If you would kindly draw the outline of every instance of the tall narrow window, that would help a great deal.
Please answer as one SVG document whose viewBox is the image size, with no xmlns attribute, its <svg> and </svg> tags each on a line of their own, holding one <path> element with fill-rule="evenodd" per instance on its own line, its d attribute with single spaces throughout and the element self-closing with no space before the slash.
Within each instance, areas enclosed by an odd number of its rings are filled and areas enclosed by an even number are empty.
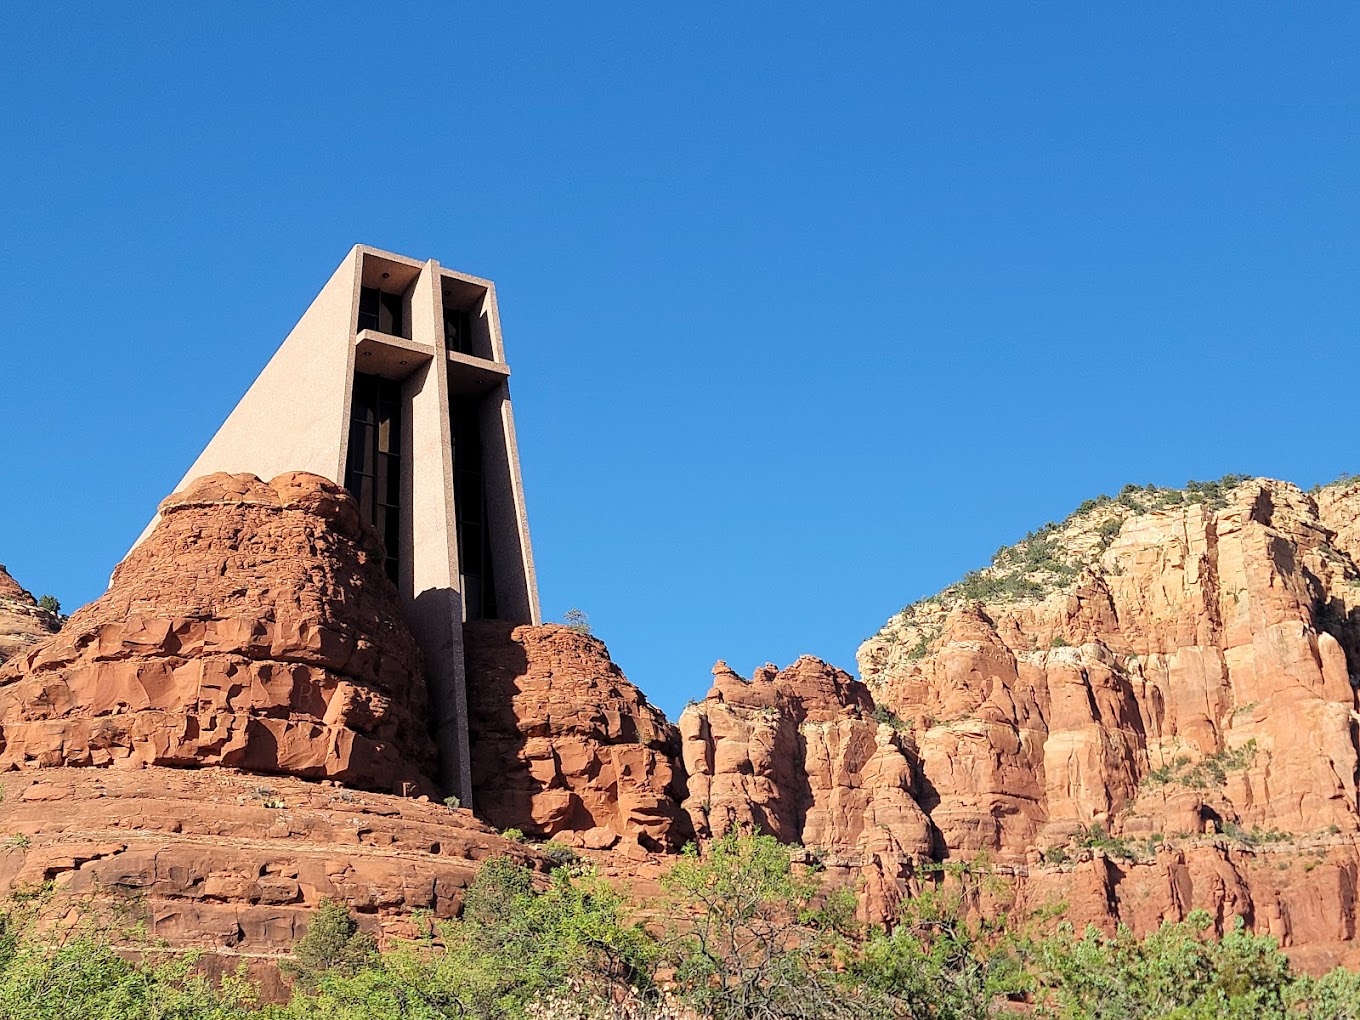
<svg viewBox="0 0 1360 1020">
<path fill-rule="evenodd" d="M 446 305 L 444 311 L 444 327 L 446 343 L 449 349 L 466 354 L 473 354 L 473 344 L 471 318 L 469 312 L 450 308 Z"/>
<path fill-rule="evenodd" d="M 497 619 L 497 613 L 489 529 L 487 519 L 479 409 L 477 401 L 450 398 L 451 432 L 453 443 L 454 489 L 461 586 L 466 619 Z"/>
<path fill-rule="evenodd" d="M 401 384 L 372 375 L 356 374 L 354 380 L 346 477 L 346 486 L 358 501 L 362 518 L 377 530 L 383 541 L 386 554 L 384 566 L 389 577 L 398 580 L 400 543 Z"/>
<path fill-rule="evenodd" d="M 404 336 L 403 301 L 400 295 L 387 293 L 375 288 L 361 287 L 358 320 L 358 331 L 369 329 L 395 336 Z"/>
</svg>

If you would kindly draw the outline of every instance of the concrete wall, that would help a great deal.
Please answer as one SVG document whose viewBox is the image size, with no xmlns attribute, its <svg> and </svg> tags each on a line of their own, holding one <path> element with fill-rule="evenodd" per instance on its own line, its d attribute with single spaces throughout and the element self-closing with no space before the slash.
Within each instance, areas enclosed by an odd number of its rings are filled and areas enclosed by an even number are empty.
<svg viewBox="0 0 1360 1020">
<path fill-rule="evenodd" d="M 441 754 L 441 784 L 471 805 L 472 796 L 466 721 L 466 684 L 449 407 L 450 371 L 479 398 L 488 517 L 499 615 L 514 622 L 539 623 L 541 619 L 494 286 L 488 281 L 356 244 L 177 486 L 214 471 L 251 472 L 265 479 L 290 470 L 310 471 L 344 484 L 360 285 L 388 287 L 405 295 L 407 342 L 366 334 L 362 346 L 371 356 L 359 359 L 381 375 L 402 380 L 404 433 L 402 437 L 402 539 L 398 583 L 410 624 L 422 648 L 431 700 L 432 726 Z M 443 290 L 447 284 L 462 308 L 470 305 L 479 360 L 449 356 L 443 332 Z"/>
<path fill-rule="evenodd" d="M 486 491 L 488 526 L 490 530 L 498 616 L 519 623 L 537 623 L 541 621 L 520 476 L 508 386 L 505 382 L 484 397 L 479 405 L 483 450 L 483 478 Z"/>
<path fill-rule="evenodd" d="M 352 338 L 357 311 L 357 247 L 347 256 L 183 478 L 180 485 L 213 471 L 252 472 L 267 480 L 284 471 L 306 470 L 343 483 L 344 464 L 341 437 L 348 436 L 348 407 L 353 367 Z"/>
<path fill-rule="evenodd" d="M 444 789 L 456 792 L 469 808 L 472 802 L 471 777 L 466 722 L 466 685 L 462 634 L 463 602 L 459 589 L 447 381 L 437 262 L 428 262 L 411 290 L 412 340 L 433 346 L 437 357 L 409 377 L 403 388 L 406 434 L 403 438 L 403 532 L 411 568 L 402 567 L 401 593 L 425 660 L 433 718 L 431 727 L 440 750 L 440 782 Z"/>
</svg>

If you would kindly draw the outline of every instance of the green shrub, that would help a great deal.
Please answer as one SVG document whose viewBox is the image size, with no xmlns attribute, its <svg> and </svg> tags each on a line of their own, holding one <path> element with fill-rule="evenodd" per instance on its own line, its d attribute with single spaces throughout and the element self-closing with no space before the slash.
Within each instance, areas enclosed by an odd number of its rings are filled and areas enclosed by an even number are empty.
<svg viewBox="0 0 1360 1020">
<path fill-rule="evenodd" d="M 377 950 L 374 938 L 360 930 L 348 907 L 334 900 L 324 898 L 311 918 L 305 936 L 294 945 L 293 960 L 283 963 L 283 969 L 304 988 L 312 988 L 324 974 L 352 975 L 375 960 Z"/>
<path fill-rule="evenodd" d="M 898 731 L 903 732 L 910 730 L 909 725 L 884 705 L 876 705 L 871 716 L 878 724 L 885 724 Z"/>
<path fill-rule="evenodd" d="M 669 939 L 676 992 L 701 1017 L 726 1020 L 851 1017 L 855 996 L 834 971 L 838 954 L 846 947 L 845 932 L 853 923 L 853 893 L 828 896 L 816 874 L 800 874 L 793 868 L 790 848 L 767 836 L 742 836 L 731 832 L 709 843 L 702 857 L 693 843 L 663 878 L 673 922 Z"/>
<path fill-rule="evenodd" d="M 1222 826 L 1222 834 L 1228 838 L 1249 846 L 1289 841 L 1293 839 L 1292 835 L 1279 830 L 1273 829 L 1267 830 L 1254 826 L 1248 831 L 1232 821 L 1225 821 Z"/>
<path fill-rule="evenodd" d="M 1098 822 L 1079 829 L 1075 837 L 1075 842 L 1078 847 L 1100 849 L 1109 856 L 1135 862 L 1139 857 L 1132 841 L 1124 837 L 1112 836 L 1104 825 Z"/>
<path fill-rule="evenodd" d="M 1108 519 L 1100 524 L 1096 530 L 1102 549 L 1108 547 L 1119 534 L 1123 526 L 1123 520 L 1117 517 Z"/>
<path fill-rule="evenodd" d="M 56 597 L 50 594 L 43 594 L 38 601 L 39 607 L 55 615 L 61 615 L 61 604 Z"/>
<path fill-rule="evenodd" d="M 578 633 L 586 635 L 591 635 L 591 628 L 587 614 L 581 609 L 572 607 L 563 614 L 562 621 L 565 626 Z"/>
<path fill-rule="evenodd" d="M 1243 771 L 1251 766 L 1257 756 L 1257 745 L 1254 738 L 1238 749 L 1224 749 L 1205 756 L 1197 762 L 1192 763 L 1188 757 L 1178 756 L 1172 763 L 1149 771 L 1142 781 L 1149 786 L 1174 784 L 1197 789 L 1204 789 L 1225 784 L 1229 773 Z"/>
<path fill-rule="evenodd" d="M 931 638 L 927 635 L 923 633 L 919 640 L 913 647 L 909 649 L 906 655 L 907 660 L 917 660 L 925 657 L 930 652 Z"/>
<path fill-rule="evenodd" d="M 571 848 L 556 840 L 549 840 L 538 848 L 540 853 L 556 866 L 566 866 L 574 864 L 579 861 L 579 855 Z"/>
<path fill-rule="evenodd" d="M 1043 986 L 1049 991 L 1059 1016 L 1078 1020 L 1208 1020 L 1219 1017 L 1235 1020 L 1284 1020 L 1285 992 L 1290 982 L 1289 963 L 1273 938 L 1247 933 L 1240 919 L 1220 941 L 1209 935 L 1210 915 L 1197 910 L 1183 922 L 1165 924 L 1141 941 L 1122 925 L 1112 939 L 1089 927 L 1081 938 L 1074 938 L 1069 930 L 1040 944 L 1037 962 Z"/>
</svg>

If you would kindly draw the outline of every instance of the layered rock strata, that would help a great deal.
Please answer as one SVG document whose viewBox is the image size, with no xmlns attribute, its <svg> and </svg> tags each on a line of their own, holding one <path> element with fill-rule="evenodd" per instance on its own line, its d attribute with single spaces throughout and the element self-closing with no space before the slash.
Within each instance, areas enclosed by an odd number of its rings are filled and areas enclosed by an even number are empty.
<svg viewBox="0 0 1360 1020">
<path fill-rule="evenodd" d="M 875 706 L 867 688 L 844 672 L 807 655 L 781 672 L 766 664 L 747 682 L 721 662 L 713 668 L 714 683 L 705 700 L 686 707 L 680 721 L 684 765 L 689 777 L 685 809 L 698 835 L 708 837 L 734 829 L 761 832 L 820 851 L 827 868 L 857 875 L 868 916 L 885 916 L 897 898 L 897 887 L 930 852 L 932 841 L 930 823 L 921 806 L 910 746 L 893 727 L 875 717 Z"/>
<path fill-rule="evenodd" d="M 502 838 L 464 811 L 418 799 L 351 790 L 326 782 L 308 782 L 285 776 L 261 777 L 222 767 L 191 771 L 150 766 L 139 770 L 59 768 L 1 776 L 0 827 L 0 885 L 23 891 L 52 882 L 61 895 L 54 905 L 58 914 L 74 900 L 99 914 L 143 922 L 149 938 L 234 955 L 286 952 L 304 931 L 312 910 L 326 897 L 349 904 L 363 927 L 381 936 L 413 937 L 416 909 L 451 918 L 460 910 L 463 893 L 485 858 L 503 854 L 541 869 L 547 864 L 530 849 Z"/>
<path fill-rule="evenodd" d="M 1356 688 L 1360 580 L 1352 527 L 1360 490 L 1354 487 L 1315 498 L 1286 483 L 1254 479 L 1237 485 L 1211 502 L 1169 502 L 1164 492 L 1125 494 L 1129 503 L 1100 504 L 999 557 L 991 570 L 967 583 L 992 595 L 970 600 L 966 586 L 905 610 L 860 650 L 861 670 L 877 702 L 898 718 L 917 750 L 943 855 L 986 850 L 1017 860 L 1096 826 L 1117 835 L 1186 834 L 1235 829 L 1290 833 L 1358 830 Z"/>
<path fill-rule="evenodd" d="M 1062 908 L 1068 920 L 1111 927 L 1121 920 L 1142 931 L 1202 907 L 1224 923 L 1236 913 L 1319 967 L 1351 959 L 1360 873 L 1356 676 L 1360 671 L 1360 484 L 1332 486 L 1310 495 L 1286 483 L 1257 479 L 1183 490 L 1143 489 L 1096 501 L 996 556 L 992 566 L 896 616 L 859 650 L 863 684 L 816 660 L 804 659 L 782 672 L 766 666 L 747 683 L 719 663 L 712 691 L 680 719 L 690 794 L 684 804 L 701 834 L 744 825 L 811 848 L 834 875 L 859 888 L 867 917 L 888 920 L 902 895 L 972 874 L 978 911 L 1023 916 Z"/>
<path fill-rule="evenodd" d="M 163 501 L 156 529 L 118 566 L 107 594 L 74 614 L 60 634 L 0 667 L 0 770 L 60 766 L 230 766 L 257 772 L 339 780 L 350 786 L 402 793 L 431 792 L 433 748 L 426 729 L 426 695 L 419 649 L 401 619 L 396 591 L 383 573 L 381 547 L 348 492 L 319 476 L 291 472 L 266 483 L 251 475 L 210 474 Z"/>
<path fill-rule="evenodd" d="M 683 774 L 678 766 L 678 732 L 622 673 L 600 640 L 562 625 L 515 626 L 494 621 L 476 621 L 465 626 L 470 743 L 477 812 L 493 824 L 583 847 L 651 852 L 678 848 L 689 833 L 677 803 L 683 795 Z"/>
<path fill-rule="evenodd" d="M 1354 963 L 1360 880 L 1360 714 L 1354 677 L 1360 674 L 1360 483 L 1305 493 L 1286 483 L 1257 479 L 1182 491 L 1147 488 L 1096 501 L 999 554 L 991 566 L 897 615 L 859 651 L 863 683 L 811 657 L 743 680 L 720 662 L 707 698 L 684 711 L 677 731 L 623 676 L 599 641 L 565 627 L 470 623 L 465 634 L 476 809 L 494 825 L 572 843 L 635 892 L 653 889 L 669 851 L 688 838 L 744 827 L 808 847 L 834 879 L 858 889 L 867 919 L 890 920 L 901 895 L 954 885 L 977 913 L 1149 928 L 1200 908 L 1275 935 L 1305 967 Z M 403 625 L 372 536 L 341 489 L 313 476 L 286 475 L 267 485 L 249 476 L 214 476 L 167 500 L 158 530 L 118 571 L 113 589 L 46 644 L 22 653 L 0 671 L 0 768 L 9 768 L 0 826 L 17 834 L 0 858 L 0 880 L 22 885 L 51 879 L 74 892 L 141 890 L 158 935 L 233 950 L 287 945 L 320 895 L 339 895 L 361 911 L 366 925 L 399 934 L 407 908 L 453 912 L 479 858 L 502 851 L 542 861 L 459 812 L 417 800 L 299 781 L 295 776 L 419 793 L 430 763 L 419 655 Z M 230 767 L 189 772 L 165 766 L 229 766 L 278 775 L 251 778 Z"/>
<path fill-rule="evenodd" d="M 15 581 L 4 566 L 0 564 L 0 664 L 26 649 L 47 639 L 61 627 L 57 615 L 41 607 L 31 594 Z"/>
</svg>

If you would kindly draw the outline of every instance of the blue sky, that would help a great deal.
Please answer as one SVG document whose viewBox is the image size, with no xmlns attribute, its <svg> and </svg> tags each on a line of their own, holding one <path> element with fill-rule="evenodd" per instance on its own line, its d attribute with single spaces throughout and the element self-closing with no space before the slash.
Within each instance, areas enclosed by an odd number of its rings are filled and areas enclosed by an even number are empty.
<svg viewBox="0 0 1360 1020">
<path fill-rule="evenodd" d="M 1351 4 L 578 4 L 144 5 L 30 5 L 4 14 L 7 142 L 0 149 L 0 292 L 12 320 L 1 345 L 6 413 L 0 451 L 0 558 L 22 583 L 74 607 L 99 595 L 111 569 L 353 242 L 373 244 L 497 280 L 545 615 L 581 606 L 630 677 L 670 714 L 706 691 L 715 658 L 741 670 L 811 652 L 852 670 L 855 646 L 904 603 L 943 587 L 1006 543 L 1101 491 L 1249 471 L 1311 484 L 1360 467 L 1353 451 L 1353 383 L 1360 364 L 1360 205 L 1357 201 L 1360 9 Z"/>
</svg>

